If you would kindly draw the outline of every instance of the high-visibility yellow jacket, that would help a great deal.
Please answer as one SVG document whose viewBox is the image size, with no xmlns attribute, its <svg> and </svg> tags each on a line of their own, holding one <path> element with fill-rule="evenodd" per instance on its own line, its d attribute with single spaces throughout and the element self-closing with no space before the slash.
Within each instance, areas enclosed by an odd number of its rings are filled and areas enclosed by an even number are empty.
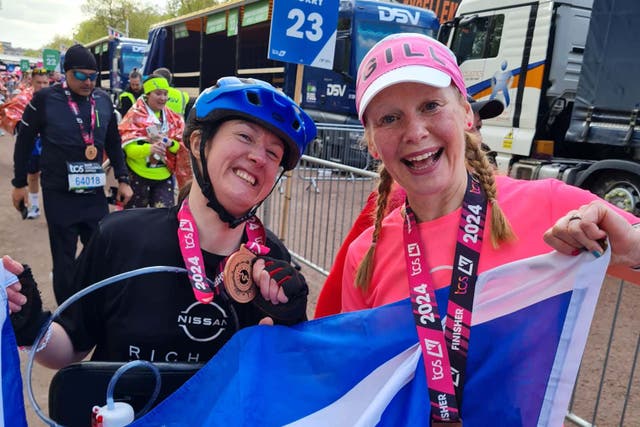
<svg viewBox="0 0 640 427">
<path fill-rule="evenodd" d="M 177 114 L 184 115 L 187 105 L 189 101 L 189 96 L 187 92 L 184 92 L 172 87 L 168 91 L 168 98 L 166 106 Z"/>
</svg>

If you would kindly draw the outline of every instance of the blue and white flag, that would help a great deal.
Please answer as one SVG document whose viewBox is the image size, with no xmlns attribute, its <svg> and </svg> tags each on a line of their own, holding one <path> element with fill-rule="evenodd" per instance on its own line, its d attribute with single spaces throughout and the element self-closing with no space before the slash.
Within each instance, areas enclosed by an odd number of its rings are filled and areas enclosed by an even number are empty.
<svg viewBox="0 0 640 427">
<path fill-rule="evenodd" d="M 27 426 L 22 388 L 22 382 L 19 359 L 16 341 L 12 325 L 10 320 L 6 287 L 17 281 L 16 276 L 6 271 L 0 260 L 0 321 L 1 333 L 0 340 L 0 379 L 1 383 L 0 394 L 0 426 L 15 427 Z"/>
<path fill-rule="evenodd" d="M 422 357 L 409 299 L 383 307 L 314 320 L 291 328 L 259 326 L 245 329 L 236 334 L 218 354 L 182 387 L 133 426 L 179 425 L 218 426 L 429 426 L 430 406 Z M 480 274 L 477 284 L 461 414 L 466 427 L 493 425 L 524 426 L 560 426 L 564 420 L 593 313 L 611 254 L 607 252 L 597 260 L 589 252 L 573 257 L 552 253 L 508 264 Z M 436 291 L 440 313 L 445 312 L 449 288 Z"/>
<path fill-rule="evenodd" d="M 113 38 L 118 38 L 127 37 L 127 33 L 120 32 L 120 31 L 112 27 L 108 26 L 107 27 L 108 33 L 108 37 Z"/>
</svg>

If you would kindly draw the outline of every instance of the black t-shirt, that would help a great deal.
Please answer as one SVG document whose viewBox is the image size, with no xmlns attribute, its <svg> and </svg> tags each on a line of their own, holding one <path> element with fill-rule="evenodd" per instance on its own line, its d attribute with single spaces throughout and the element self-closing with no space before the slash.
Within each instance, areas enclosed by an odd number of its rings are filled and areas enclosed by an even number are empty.
<svg viewBox="0 0 640 427">
<path fill-rule="evenodd" d="M 69 306 L 58 321 L 68 333 L 76 351 L 87 351 L 96 346 L 92 360 L 121 361 L 139 359 L 156 361 L 204 363 L 215 354 L 237 329 L 255 324 L 266 315 L 251 303 L 245 304 L 231 302 L 221 294 L 209 304 L 201 304 L 195 298 L 186 274 L 165 272 L 140 275 L 106 287 L 91 293 Z M 185 268 L 177 237 L 177 207 L 167 209 L 159 208 L 132 209 L 110 214 L 105 218 L 78 260 L 74 280 L 75 292 L 108 277 L 149 266 L 175 266 Z M 291 261 L 284 245 L 271 233 L 267 232 L 267 245 L 272 249 L 267 256 Z M 224 257 L 203 251 L 207 277 L 214 278 Z"/>
</svg>

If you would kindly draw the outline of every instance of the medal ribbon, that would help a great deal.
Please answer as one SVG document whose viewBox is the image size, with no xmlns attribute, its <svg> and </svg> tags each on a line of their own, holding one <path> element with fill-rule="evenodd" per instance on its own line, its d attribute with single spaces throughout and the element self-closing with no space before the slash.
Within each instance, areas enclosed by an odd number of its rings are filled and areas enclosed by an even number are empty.
<svg viewBox="0 0 640 427">
<path fill-rule="evenodd" d="M 425 257 L 427 252 L 421 239 L 416 218 L 407 201 L 405 207 L 404 241 L 405 245 L 405 257 L 413 312 L 424 361 L 431 408 L 431 420 L 437 422 L 461 423 L 460 410 L 464 383 L 475 287 L 487 206 L 486 197 L 478 181 L 469 174 L 459 224 L 449 297 L 445 333 L 443 331 L 435 294 L 435 287 Z"/>
<path fill-rule="evenodd" d="M 177 232 L 181 252 L 195 298 L 202 304 L 209 304 L 220 292 L 223 276 L 222 272 L 228 256 L 219 266 L 212 289 L 207 283 L 204 260 L 200 246 L 197 226 L 188 205 L 188 199 L 184 199 L 178 213 L 179 226 Z M 263 255 L 268 253 L 270 249 L 266 245 L 266 231 L 258 217 L 254 216 L 246 222 L 245 229 L 248 239 L 246 247 L 257 255 Z"/>
<path fill-rule="evenodd" d="M 79 108 L 77 104 L 72 98 L 71 93 L 66 82 L 64 82 L 63 85 L 64 92 L 67 97 L 68 104 L 71 110 L 74 114 L 77 122 L 79 126 L 84 143 L 89 146 L 94 144 L 93 130 L 95 129 L 96 117 L 95 107 L 96 103 L 93 93 L 89 97 L 91 108 L 91 125 L 89 131 L 85 131 L 84 122 L 80 116 L 80 112 Z"/>
</svg>

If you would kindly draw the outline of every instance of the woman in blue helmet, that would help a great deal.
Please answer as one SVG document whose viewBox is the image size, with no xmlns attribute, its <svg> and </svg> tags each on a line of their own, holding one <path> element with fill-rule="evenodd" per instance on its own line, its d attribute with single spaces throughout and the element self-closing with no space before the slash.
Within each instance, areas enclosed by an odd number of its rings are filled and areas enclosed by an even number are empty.
<svg viewBox="0 0 640 427">
<path fill-rule="evenodd" d="M 187 268 L 191 274 L 157 273 L 136 276 L 89 294 L 73 304 L 53 323 L 44 348 L 37 353 L 37 360 L 48 367 L 59 368 L 83 359 L 93 349 L 92 360 L 119 361 L 138 359 L 166 362 L 207 362 L 238 329 L 255 324 L 293 324 L 305 320 L 308 289 L 304 279 L 291 265 L 288 252 L 277 238 L 265 229 L 255 215 L 256 209 L 270 193 L 282 172 L 294 168 L 309 141 L 317 135 L 314 123 L 292 100 L 263 81 L 225 77 L 199 96 L 187 120 L 183 141 L 190 152 L 195 179 L 186 198 L 176 207 L 116 212 L 105 218 L 78 260 L 74 278 L 76 292 L 113 275 L 148 266 L 173 266 Z M 31 289 L 28 269 L 23 275 L 23 294 L 34 295 L 20 312 L 12 314 L 19 345 L 31 345 L 45 319 L 36 290 Z M 248 287 L 248 277 L 253 278 L 254 288 Z M 216 283 L 210 286 L 205 277 Z"/>
</svg>

